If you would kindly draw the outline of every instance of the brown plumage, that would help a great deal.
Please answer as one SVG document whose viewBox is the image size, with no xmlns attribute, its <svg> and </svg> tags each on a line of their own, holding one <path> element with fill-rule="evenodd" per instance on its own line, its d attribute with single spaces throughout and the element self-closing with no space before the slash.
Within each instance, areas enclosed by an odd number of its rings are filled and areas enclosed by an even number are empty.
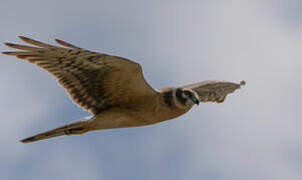
<svg viewBox="0 0 302 180">
<path fill-rule="evenodd" d="M 12 55 L 35 64 L 44 69 L 56 77 L 58 81 L 66 90 L 74 102 L 86 110 L 90 111 L 94 115 L 90 118 L 86 118 L 72 122 L 68 124 L 46 132 L 21 140 L 25 143 L 62 135 L 81 134 L 93 130 L 139 126 L 148 125 L 177 117 L 185 113 L 195 104 L 202 102 L 223 102 L 227 94 L 231 93 L 246 83 L 243 81 L 239 84 L 229 82 L 217 81 L 206 81 L 181 87 L 174 87 L 155 90 L 146 82 L 143 76 L 141 66 L 137 63 L 125 58 L 90 51 L 83 49 L 61 40 L 55 39 L 57 43 L 65 47 L 59 47 L 37 41 L 26 37 L 20 36 L 22 41 L 35 46 L 28 46 L 10 43 L 4 43 L 9 47 L 24 51 L 2 52 L 3 54 Z"/>
</svg>

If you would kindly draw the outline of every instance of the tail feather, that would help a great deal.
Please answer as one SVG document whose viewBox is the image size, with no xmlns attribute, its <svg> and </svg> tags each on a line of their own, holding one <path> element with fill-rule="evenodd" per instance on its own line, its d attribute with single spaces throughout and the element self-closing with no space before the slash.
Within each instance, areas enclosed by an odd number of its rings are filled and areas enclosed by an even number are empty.
<svg viewBox="0 0 302 180">
<path fill-rule="evenodd" d="M 20 140 L 20 142 L 24 143 L 28 143 L 41 140 L 59 136 L 66 135 L 82 134 L 88 131 L 88 127 L 89 121 L 91 118 L 92 117 L 88 117 L 86 118 L 74 121 L 71 122 L 67 124 L 51 130 L 46 131 L 42 133 L 37 134 L 33 136 Z"/>
<path fill-rule="evenodd" d="M 60 131 L 53 129 L 55 130 L 51 130 L 41 133 L 37 134 L 33 136 L 20 140 L 20 142 L 24 143 L 28 143 L 36 141 L 50 138 L 60 136 L 65 135 L 63 128 L 61 131 Z"/>
</svg>

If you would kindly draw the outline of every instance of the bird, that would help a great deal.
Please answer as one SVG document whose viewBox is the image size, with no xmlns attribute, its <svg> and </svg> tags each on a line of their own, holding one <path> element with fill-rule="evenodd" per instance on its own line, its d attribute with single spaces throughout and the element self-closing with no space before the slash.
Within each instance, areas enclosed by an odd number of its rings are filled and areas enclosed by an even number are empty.
<svg viewBox="0 0 302 180">
<path fill-rule="evenodd" d="M 72 121 L 66 124 L 21 140 L 22 143 L 28 143 L 64 135 L 79 135 L 90 131 L 119 128 L 134 127 L 150 125 L 179 117 L 189 111 L 196 104 L 197 106 L 201 102 L 215 102 L 220 103 L 224 102 L 226 96 L 245 84 L 245 80 L 238 83 L 214 80 L 204 81 L 188 85 L 154 89 L 148 84 L 143 75 L 142 68 L 140 64 L 129 59 L 113 55 L 87 50 L 58 39 L 54 39 L 58 44 L 57 46 L 38 41 L 24 36 L 19 36 L 20 39 L 30 45 L 23 45 L 5 42 L 6 46 L 23 51 L 6 51 L 1 53 L 11 55 L 37 65 L 54 76 L 67 92 L 74 103 L 91 113 L 91 116 Z"/>
</svg>

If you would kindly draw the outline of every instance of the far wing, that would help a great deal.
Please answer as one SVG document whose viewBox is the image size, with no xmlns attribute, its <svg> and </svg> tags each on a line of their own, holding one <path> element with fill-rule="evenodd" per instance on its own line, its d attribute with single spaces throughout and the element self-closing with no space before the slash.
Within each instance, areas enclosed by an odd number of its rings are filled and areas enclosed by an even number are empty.
<svg viewBox="0 0 302 180">
<path fill-rule="evenodd" d="M 200 102 L 213 102 L 222 103 L 225 99 L 227 95 L 233 92 L 237 89 L 238 89 L 242 86 L 245 85 L 245 81 L 241 81 L 239 84 L 231 82 L 221 81 L 205 81 L 201 82 L 192 84 L 190 84 L 179 88 L 187 89 L 191 89 L 196 92 L 199 96 Z"/>
<path fill-rule="evenodd" d="M 83 108 L 95 114 L 97 114 L 111 107 L 118 106 L 127 106 L 135 103 L 138 98 L 151 96 L 156 93 L 152 88 L 145 80 L 143 76 L 141 66 L 137 63 L 124 58 L 90 51 L 83 49 L 63 41 L 56 39 L 56 42 L 66 47 L 64 48 L 44 43 L 28 38 L 20 36 L 21 39 L 25 42 L 36 46 L 28 46 L 10 43 L 5 43 L 7 46 L 24 51 L 1 52 L 4 54 L 16 56 L 21 59 L 25 59 L 30 62 L 35 64 L 49 72 L 57 78 L 59 82 L 67 91 L 73 100 Z"/>
</svg>

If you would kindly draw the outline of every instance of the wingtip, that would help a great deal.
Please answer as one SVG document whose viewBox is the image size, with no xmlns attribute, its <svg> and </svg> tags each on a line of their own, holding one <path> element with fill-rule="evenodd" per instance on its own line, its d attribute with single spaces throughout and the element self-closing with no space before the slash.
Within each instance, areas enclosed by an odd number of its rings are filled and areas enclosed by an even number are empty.
<svg viewBox="0 0 302 180">
<path fill-rule="evenodd" d="M 12 44 L 13 43 L 6 42 L 2 43 L 7 46 L 11 46 Z"/>
<path fill-rule="evenodd" d="M 6 47 L 14 48 L 19 45 L 16 44 L 7 42 L 4 42 L 4 45 L 8 46 Z"/>
<path fill-rule="evenodd" d="M 62 45 L 63 44 L 70 44 L 62 40 L 55 38 L 54 37 L 54 41 L 57 42 L 57 43 Z"/>
<path fill-rule="evenodd" d="M 56 38 L 54 38 L 54 41 L 63 46 L 76 49 L 83 49 L 74 45 L 64 41 Z"/>
<path fill-rule="evenodd" d="M 25 143 L 24 144 L 29 142 L 25 141 L 25 139 L 23 139 L 18 141 L 21 143 Z"/>
<path fill-rule="evenodd" d="M 242 80 L 241 82 L 240 80 L 240 86 L 245 86 L 246 85 L 246 81 Z"/>
<path fill-rule="evenodd" d="M 29 138 L 27 138 L 19 140 L 19 142 L 24 143 L 24 144 L 27 143 L 33 142 L 35 140 L 31 137 Z"/>
<path fill-rule="evenodd" d="M 25 138 L 24 138 L 20 140 L 18 140 L 22 143 L 29 143 L 33 142 L 37 140 L 36 137 L 37 136 L 33 136 Z"/>
<path fill-rule="evenodd" d="M 1 54 L 8 55 L 10 55 L 10 52 L 4 51 L 5 52 L 1 52 Z"/>
<path fill-rule="evenodd" d="M 59 39 L 55 38 L 54 37 L 54 41 L 59 44 L 64 43 L 65 43 L 65 42 Z"/>
<path fill-rule="evenodd" d="M 17 36 L 21 39 L 29 39 L 26 37 L 21 35 Z"/>
<path fill-rule="evenodd" d="M 29 42 L 36 41 L 32 39 L 21 35 L 17 36 L 20 37 L 18 38 L 27 43 L 28 43 L 32 44 Z"/>
<path fill-rule="evenodd" d="M 3 44 L 9 47 L 13 47 L 15 45 L 13 43 L 5 42 Z M 9 55 L 10 52 L 6 51 L 2 51 L 4 52 L 1 52 L 1 54 Z"/>
</svg>

